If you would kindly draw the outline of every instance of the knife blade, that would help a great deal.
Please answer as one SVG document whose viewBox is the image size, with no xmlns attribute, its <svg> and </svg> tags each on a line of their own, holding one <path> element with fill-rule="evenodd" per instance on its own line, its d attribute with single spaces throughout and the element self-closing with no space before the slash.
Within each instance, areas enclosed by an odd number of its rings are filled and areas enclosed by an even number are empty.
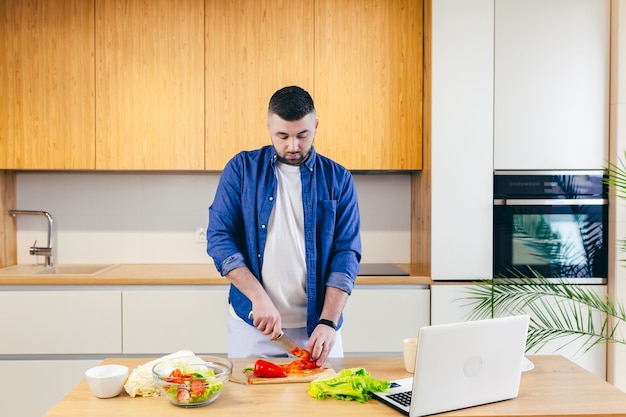
<svg viewBox="0 0 626 417">
<path fill-rule="evenodd" d="M 285 351 L 293 356 L 298 357 L 291 352 L 295 349 L 300 349 L 298 345 L 291 338 L 285 334 L 282 329 L 280 334 L 277 338 L 272 341 Z M 252 321 L 254 318 L 253 313 L 251 310 L 248 316 Z"/>
<path fill-rule="evenodd" d="M 283 349 L 288 353 L 294 356 L 296 356 L 293 352 L 295 349 L 300 350 L 300 349 L 297 344 L 282 331 L 281 332 L 281 333 L 273 342 Z"/>
</svg>

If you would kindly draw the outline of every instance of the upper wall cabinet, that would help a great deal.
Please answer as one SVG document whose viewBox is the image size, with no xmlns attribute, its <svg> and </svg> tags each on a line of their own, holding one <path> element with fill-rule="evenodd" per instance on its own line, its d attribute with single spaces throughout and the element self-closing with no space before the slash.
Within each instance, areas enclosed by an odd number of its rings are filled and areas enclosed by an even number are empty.
<svg viewBox="0 0 626 417">
<path fill-rule="evenodd" d="M 96 150 L 96 168 L 104 170 L 126 169 L 203 170 L 204 163 L 204 0 L 138 0 L 134 1 L 96 0 Z"/>
<path fill-rule="evenodd" d="M 315 98 L 320 122 L 315 149 L 352 170 L 416 170 L 422 168 L 422 75 L 423 53 L 423 2 L 419 0 L 359 1 L 315 0 Z"/>
<path fill-rule="evenodd" d="M 50 0 L 46 1 L 0 1 L 0 169 L 93 169 L 95 165 L 94 117 L 94 5 L 93 1 L 73 0 Z"/>
<path fill-rule="evenodd" d="M 310 91 L 316 103 L 320 125 L 315 145 L 320 153 L 332 158 L 352 170 L 414 170 L 422 168 L 422 120 L 423 0 L 358 1 L 314 0 L 277 1 L 273 0 L 51 0 L 34 2 L 0 1 L 0 169 L 169 170 L 222 170 L 229 159 L 241 150 L 250 150 L 271 143 L 266 129 L 267 101 L 278 88 L 297 84 Z"/>
<path fill-rule="evenodd" d="M 206 7 L 206 170 L 221 170 L 229 159 L 238 151 L 253 149 L 270 143 L 266 128 L 267 102 L 275 90 L 287 85 L 300 85 L 311 93 L 315 101 L 320 125 L 315 145 L 319 152 L 354 170 L 413 170 L 422 168 L 422 109 L 423 11 L 422 0 L 367 1 L 303 0 L 285 2 L 266 0 L 207 0 Z"/>
<path fill-rule="evenodd" d="M 610 0 L 495 0 L 495 25 L 494 169 L 600 169 L 605 166 L 608 156 L 608 145 Z"/>
<path fill-rule="evenodd" d="M 314 43 L 314 0 L 294 0 L 287 2 L 278 2 L 274 0 L 206 0 L 206 170 L 222 170 L 229 159 L 242 150 L 252 150 L 271 143 L 266 127 L 268 101 L 272 94 L 280 88 L 289 85 L 299 85 L 314 95 L 313 75 Z"/>
</svg>

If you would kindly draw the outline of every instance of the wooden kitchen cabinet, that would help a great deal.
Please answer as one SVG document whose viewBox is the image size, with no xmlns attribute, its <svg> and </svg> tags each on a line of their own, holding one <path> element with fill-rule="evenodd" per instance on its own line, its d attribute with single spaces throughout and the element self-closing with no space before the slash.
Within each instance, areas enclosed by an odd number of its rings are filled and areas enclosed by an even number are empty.
<svg viewBox="0 0 626 417">
<path fill-rule="evenodd" d="M 418 170 L 422 168 L 422 108 L 423 24 L 424 20 L 423 0 L 360 1 L 316 0 L 315 21 L 315 97 L 320 122 L 316 145 L 318 151 L 353 170 Z"/>
<path fill-rule="evenodd" d="M 94 131 L 95 127 L 94 26 L 94 2 L 79 0 L 51 0 L 31 2 L 6 0 L 0 3 L 0 97 L 0 169 L 93 169 L 95 165 L 95 150 Z"/>
<path fill-rule="evenodd" d="M 96 168 L 100 170 L 204 170 L 204 0 L 139 0 L 135 1 L 97 0 L 96 5 L 96 114 Z"/>
<path fill-rule="evenodd" d="M 198 354 L 227 354 L 227 340 L 226 323 L 229 315 L 228 294 L 228 286 L 211 286 L 195 289 L 170 290 L 166 289 L 144 290 L 126 290 L 122 292 L 123 304 L 123 354 L 163 355 L 182 350 L 190 350 Z"/>
<path fill-rule="evenodd" d="M 320 116 L 320 131 L 315 143 L 318 150 L 353 170 L 413 170 L 422 168 L 422 109 L 423 1 L 408 0 L 378 1 L 295 0 L 287 3 L 268 0 L 159 0 L 115 1 L 48 0 L 39 2 L 0 2 L 0 49 L 8 52 L 0 57 L 0 88 L 8 97 L 0 107 L 0 169 L 171 170 L 197 170 L 220 171 L 235 153 L 270 143 L 266 129 L 267 102 L 272 93 L 283 86 L 297 84 L 312 92 Z"/>
<path fill-rule="evenodd" d="M 314 95 L 314 29 L 314 0 L 294 0 L 287 2 L 279 2 L 272 0 L 206 0 L 206 91 L 205 95 L 206 111 L 206 170 L 222 170 L 229 159 L 242 150 L 252 150 L 271 143 L 266 127 L 268 101 L 275 91 L 287 85 L 299 85 Z"/>
<path fill-rule="evenodd" d="M 59 354 L 120 354 L 122 345 L 121 293 L 120 291 L 75 291 L 69 290 L 43 291 L 0 291 L 0 334 L 4 335 L 0 344 L 0 355 Z"/>
<path fill-rule="evenodd" d="M 284 3 L 267 0 L 206 0 L 206 66 L 207 70 L 206 107 L 206 170 L 221 170 L 229 159 L 241 150 L 251 150 L 270 143 L 266 128 L 267 104 L 271 95 L 280 87 L 295 84 L 309 90 L 315 102 L 320 123 L 315 145 L 318 151 L 353 170 L 414 170 L 422 168 L 422 106 L 423 10 L 422 0 L 367 1 L 301 0 Z"/>
</svg>

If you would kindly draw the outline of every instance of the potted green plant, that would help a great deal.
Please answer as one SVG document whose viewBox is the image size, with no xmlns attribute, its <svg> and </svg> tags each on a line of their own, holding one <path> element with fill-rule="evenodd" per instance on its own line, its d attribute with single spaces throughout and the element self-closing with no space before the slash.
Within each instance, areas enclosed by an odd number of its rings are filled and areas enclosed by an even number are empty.
<svg viewBox="0 0 626 417">
<path fill-rule="evenodd" d="M 520 274 L 516 276 L 486 280 L 470 287 L 468 299 L 472 305 L 470 319 L 479 319 L 518 314 L 530 314 L 530 320 L 526 350 L 535 352 L 549 342 L 562 340 L 562 347 L 576 340 L 583 340 L 582 346 L 585 352 L 600 343 L 615 343 L 626 344 L 625 340 L 618 330 L 621 322 L 626 322 L 626 313 L 622 304 L 615 304 L 608 299 L 603 299 L 590 289 L 579 285 L 572 285 L 563 279 L 548 279 L 538 274 L 530 276 Z"/>
<path fill-rule="evenodd" d="M 559 349 L 575 341 L 582 341 L 581 347 L 585 352 L 600 343 L 615 343 L 626 344 L 624 337 L 620 332 L 620 325 L 626 323 L 626 312 L 621 302 L 614 303 L 610 299 L 600 296 L 590 288 L 578 285 L 573 285 L 565 278 L 545 278 L 532 269 L 532 274 L 510 271 L 509 276 L 484 280 L 470 287 L 467 299 L 472 309 L 468 319 L 481 319 L 506 315 L 527 313 L 531 316 L 526 350 L 530 352 L 536 351 L 548 343 L 555 341 Z M 605 182 L 619 199 L 626 199 L 626 151 L 623 159 L 616 164 L 609 163 Z M 626 239 L 619 242 L 621 252 L 626 252 Z"/>
</svg>

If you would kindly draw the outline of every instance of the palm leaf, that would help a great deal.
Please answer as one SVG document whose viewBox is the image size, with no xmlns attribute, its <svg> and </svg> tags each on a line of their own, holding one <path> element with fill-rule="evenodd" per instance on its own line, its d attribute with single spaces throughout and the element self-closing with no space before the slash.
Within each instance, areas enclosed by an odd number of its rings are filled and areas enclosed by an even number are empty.
<svg viewBox="0 0 626 417">
<path fill-rule="evenodd" d="M 626 199 L 626 151 L 624 151 L 624 158 L 619 158 L 617 163 L 608 162 L 607 175 L 604 180 L 604 183 L 608 185 L 610 190 L 619 198 Z M 617 240 L 622 253 L 626 252 L 626 239 Z M 626 261 L 625 259 L 621 259 L 622 263 Z"/>
<path fill-rule="evenodd" d="M 604 183 L 608 185 L 613 192 L 617 197 L 622 199 L 626 199 L 626 163 L 624 162 L 626 159 L 626 151 L 624 151 L 624 158 L 619 158 L 617 163 L 609 162 L 607 169 L 607 177 L 605 177 Z"/>
<path fill-rule="evenodd" d="M 601 297 L 588 287 L 574 285 L 565 278 L 545 278 L 531 268 L 526 268 L 530 273 L 514 270 L 508 271 L 511 277 L 501 277 L 481 281 L 469 287 L 468 303 L 472 308 L 469 319 L 483 319 L 509 315 L 530 314 L 526 351 L 538 350 L 550 342 L 561 341 L 560 349 L 576 341 L 583 341 L 580 348 L 586 352 L 598 344 L 607 343 L 626 344 L 626 340 L 619 330 L 626 321 L 626 312 L 622 302 L 614 303 L 606 297 Z M 552 236 L 553 231 L 548 229 L 541 218 L 530 218 L 526 223 L 516 225 L 516 233 L 527 242 L 538 255 L 547 254 L 549 259 L 558 259 L 559 254 L 571 255 L 572 247 L 568 247 L 559 236 Z M 582 210 L 575 214 L 587 263 L 586 270 L 569 270 L 562 265 L 556 276 L 564 277 L 593 276 L 593 260 L 601 246 L 602 229 L 592 226 L 595 220 Z M 608 163 L 607 174 L 603 181 L 618 198 L 626 200 L 626 150 L 623 157 L 616 163 Z M 575 193 L 575 184 L 563 180 L 557 185 L 563 190 Z M 626 238 L 619 241 L 621 251 L 626 253 Z"/>
<path fill-rule="evenodd" d="M 523 243 L 526 248 L 531 264 L 534 257 L 539 264 L 546 259 L 553 260 L 550 266 L 552 275 L 565 278 L 594 277 L 594 264 L 596 256 L 603 245 L 603 237 L 602 222 L 592 216 L 585 206 L 574 206 L 572 214 L 563 214 L 571 217 L 576 227 L 576 231 L 568 230 L 567 235 L 562 231 L 554 230 L 543 214 L 525 214 L 521 216 L 516 216 L 513 223 L 513 234 L 515 239 Z M 572 265 L 571 259 L 580 260 Z"/>
<path fill-rule="evenodd" d="M 563 279 L 548 279 L 535 272 L 533 276 L 526 276 L 515 271 L 511 271 L 512 278 L 499 278 L 483 281 L 470 287 L 468 299 L 473 308 L 469 319 L 480 319 L 510 315 L 527 314 L 531 315 L 526 351 L 537 351 L 549 342 L 563 340 L 558 350 L 577 340 L 583 340 L 582 350 L 586 351 L 601 343 L 615 343 L 626 344 L 626 340 L 618 333 L 619 322 L 626 321 L 626 313 L 622 304 L 615 305 L 608 299 L 602 298 L 590 289 L 577 285 L 572 285 Z"/>
</svg>

